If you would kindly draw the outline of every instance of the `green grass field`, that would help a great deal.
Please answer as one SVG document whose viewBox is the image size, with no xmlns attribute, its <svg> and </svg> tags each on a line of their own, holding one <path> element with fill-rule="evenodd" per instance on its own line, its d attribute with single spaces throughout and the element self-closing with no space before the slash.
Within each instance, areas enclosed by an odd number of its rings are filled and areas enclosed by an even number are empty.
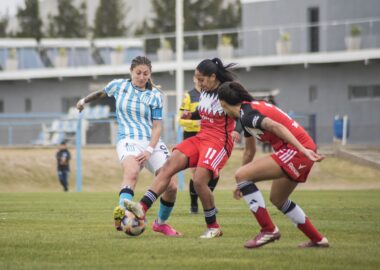
<svg viewBox="0 0 380 270">
<path fill-rule="evenodd" d="M 258 230 L 256 222 L 243 201 L 232 200 L 231 191 L 216 191 L 216 201 L 219 211 L 218 218 L 223 228 L 224 236 L 217 239 L 206 240 L 198 239 L 205 229 L 203 215 L 188 215 L 188 192 L 180 192 L 170 223 L 186 235 L 182 238 L 168 238 L 152 232 L 150 226 L 157 211 L 157 204 L 147 215 L 149 226 L 144 234 L 138 237 L 129 237 L 113 229 L 112 212 L 117 200 L 117 193 L 52 193 L 0 193 L 0 269 L 171 269 L 303 269 L 380 269 L 380 190 L 352 191 L 296 191 L 292 197 L 294 201 L 301 205 L 314 223 L 328 238 L 332 246 L 327 249 L 298 249 L 297 244 L 306 240 L 290 221 L 272 206 L 267 207 L 282 232 L 282 240 L 255 250 L 247 250 L 243 248 L 244 242 L 256 234 Z M 268 193 L 264 191 L 264 197 L 268 200 Z M 138 192 L 136 198 L 140 198 L 142 192 Z"/>
</svg>

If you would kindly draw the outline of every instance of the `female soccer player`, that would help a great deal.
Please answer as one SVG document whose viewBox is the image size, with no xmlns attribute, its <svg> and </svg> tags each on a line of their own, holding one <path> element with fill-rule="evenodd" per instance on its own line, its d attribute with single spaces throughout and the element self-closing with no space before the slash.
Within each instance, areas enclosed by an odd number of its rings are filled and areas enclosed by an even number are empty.
<svg viewBox="0 0 380 270">
<path fill-rule="evenodd" d="M 265 206 L 264 198 L 255 183 L 261 181 L 273 179 L 270 195 L 271 202 L 281 211 L 311 240 L 298 246 L 303 247 L 329 247 L 328 240 L 319 233 L 299 206 L 288 198 L 299 183 L 305 182 L 314 162 L 323 160 L 323 156 L 316 153 L 316 145 L 303 127 L 274 105 L 263 101 L 255 101 L 245 88 L 237 82 L 226 82 L 219 87 L 219 100 L 225 112 L 230 116 L 241 120 L 246 138 L 246 145 L 243 157 L 243 166 L 236 171 L 237 188 L 233 194 L 236 199 L 243 197 L 261 227 L 261 232 L 255 237 L 244 244 L 245 248 L 256 248 L 279 239 L 280 235 L 279 229 L 273 223 Z M 255 137 L 262 141 L 269 142 L 276 153 L 252 160 L 256 150 Z"/>
<path fill-rule="evenodd" d="M 169 150 L 160 138 L 162 127 L 162 101 L 161 92 L 152 84 L 151 75 L 152 68 L 151 62 L 146 56 L 138 56 L 132 60 L 130 69 L 131 79 L 119 79 L 111 81 L 103 90 L 96 91 L 78 101 L 77 108 L 80 112 L 84 109 L 84 105 L 98 99 L 106 97 L 106 95 L 114 97 L 116 102 L 116 114 L 119 126 L 118 133 L 117 153 L 123 168 L 123 179 L 119 196 L 119 206 L 115 207 L 114 214 L 115 226 L 117 230 L 121 230 L 121 222 L 125 214 L 124 199 L 132 199 L 134 195 L 134 190 L 138 180 L 138 175 L 144 166 L 151 172 L 156 175 L 169 156 Z M 173 208 L 176 196 L 177 188 L 176 182 L 169 179 L 169 182 L 162 197 L 158 217 L 153 224 L 153 230 L 168 236 L 177 236 L 181 234 L 165 222 L 169 217 Z"/>
<path fill-rule="evenodd" d="M 165 190 L 171 179 L 176 173 L 189 167 L 195 167 L 195 171 L 193 180 L 195 189 L 202 203 L 206 223 L 208 229 L 200 238 L 212 238 L 221 236 L 223 233 L 216 219 L 216 212 L 213 194 L 208 186 L 209 181 L 218 177 L 220 169 L 222 169 L 230 155 L 233 147 L 233 140 L 231 136 L 235 125 L 233 118 L 227 116 L 224 112 L 218 100 L 218 89 L 221 83 L 231 81 L 235 78 L 229 69 L 233 64 L 224 66 L 220 59 L 216 58 L 211 60 L 207 59 L 202 61 L 196 68 L 195 75 L 202 88 L 198 107 L 196 113 L 184 113 L 183 118 L 200 119 L 201 130 L 196 135 L 185 140 L 176 146 L 171 156 L 164 165 L 155 179 L 151 187 L 145 194 L 139 204 L 125 199 L 127 209 L 135 213 L 139 218 L 143 218 L 148 210 L 156 200 Z"/>
</svg>

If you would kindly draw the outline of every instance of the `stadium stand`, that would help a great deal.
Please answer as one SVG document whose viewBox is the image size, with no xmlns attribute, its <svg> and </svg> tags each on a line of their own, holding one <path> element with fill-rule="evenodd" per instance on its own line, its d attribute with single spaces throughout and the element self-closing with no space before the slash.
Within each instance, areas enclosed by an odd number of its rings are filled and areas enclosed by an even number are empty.
<svg viewBox="0 0 380 270">
<path fill-rule="evenodd" d="M 75 107 L 71 107 L 68 111 L 69 112 L 58 119 L 53 120 L 50 125 L 43 124 L 41 132 L 38 135 L 37 139 L 32 141 L 32 144 L 37 145 L 55 145 L 60 143 L 64 139 L 69 141 L 73 141 L 75 137 L 77 130 L 77 125 L 79 117 L 79 113 Z M 82 131 L 85 135 L 90 126 L 88 121 L 107 119 L 111 116 L 109 106 L 98 105 L 93 107 L 87 107 L 83 112 L 83 118 Z"/>
</svg>

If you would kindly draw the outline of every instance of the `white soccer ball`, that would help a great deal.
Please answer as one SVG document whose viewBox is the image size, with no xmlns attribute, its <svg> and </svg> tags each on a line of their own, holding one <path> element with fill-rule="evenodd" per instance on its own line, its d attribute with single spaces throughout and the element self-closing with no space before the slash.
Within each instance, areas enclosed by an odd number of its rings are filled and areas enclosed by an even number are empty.
<svg viewBox="0 0 380 270">
<path fill-rule="evenodd" d="M 126 211 L 125 214 L 125 216 L 122 221 L 122 225 L 123 231 L 127 234 L 131 236 L 137 236 L 143 233 L 145 229 L 146 225 L 146 219 L 142 220 L 143 219 L 138 219 L 132 212 Z"/>
</svg>

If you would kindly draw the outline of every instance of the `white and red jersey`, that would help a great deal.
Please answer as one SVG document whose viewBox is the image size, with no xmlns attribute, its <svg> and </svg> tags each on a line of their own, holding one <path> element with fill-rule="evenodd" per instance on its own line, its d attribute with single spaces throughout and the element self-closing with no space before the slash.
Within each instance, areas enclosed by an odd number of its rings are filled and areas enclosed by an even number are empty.
<svg viewBox="0 0 380 270">
<path fill-rule="evenodd" d="M 201 128 L 199 134 L 195 135 L 202 139 L 221 141 L 224 143 L 227 148 L 231 148 L 233 146 L 233 142 L 231 137 L 231 133 L 234 129 L 235 125 L 235 120 L 225 114 L 219 102 L 217 90 L 211 91 L 201 91 L 201 93 L 197 111 L 201 119 L 200 124 Z"/>
<path fill-rule="evenodd" d="M 269 142 L 275 151 L 277 151 L 288 143 L 285 142 L 274 134 L 266 130 L 262 129 L 261 124 L 262 120 L 266 117 L 285 126 L 304 147 L 309 149 L 316 150 L 316 145 L 305 129 L 283 111 L 274 105 L 271 104 L 264 101 L 253 101 L 251 102 L 243 102 L 240 113 L 240 119 L 244 128 L 245 136 L 254 136 L 261 141 Z"/>
</svg>

